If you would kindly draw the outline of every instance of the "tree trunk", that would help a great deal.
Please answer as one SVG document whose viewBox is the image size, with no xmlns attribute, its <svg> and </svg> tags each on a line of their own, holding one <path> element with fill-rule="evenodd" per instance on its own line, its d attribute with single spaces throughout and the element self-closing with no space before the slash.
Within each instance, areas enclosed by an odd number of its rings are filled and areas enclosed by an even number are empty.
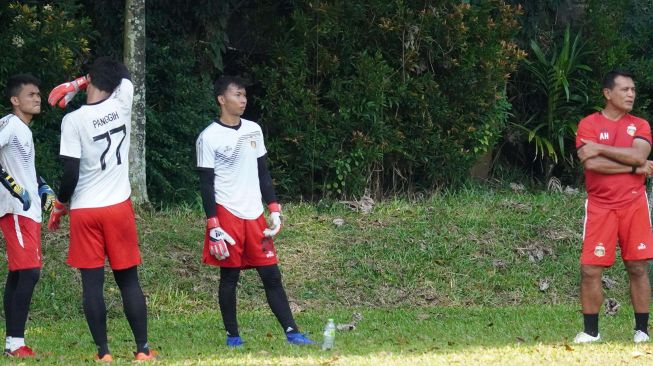
<svg viewBox="0 0 653 366">
<path fill-rule="evenodd" d="M 124 62 L 131 73 L 134 86 L 134 98 L 132 114 L 131 142 L 129 155 L 130 171 L 130 177 L 132 189 L 132 200 L 138 204 L 149 202 L 146 184 L 146 158 L 145 154 L 146 124 L 146 101 L 145 97 L 146 55 L 145 0 L 125 0 Z"/>
</svg>

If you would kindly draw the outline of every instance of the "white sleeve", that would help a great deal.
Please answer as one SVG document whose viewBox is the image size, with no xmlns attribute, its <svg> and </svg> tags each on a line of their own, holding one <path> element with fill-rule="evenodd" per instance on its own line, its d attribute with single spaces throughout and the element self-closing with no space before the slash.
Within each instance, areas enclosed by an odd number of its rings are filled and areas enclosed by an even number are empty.
<svg viewBox="0 0 653 366">
<path fill-rule="evenodd" d="M 258 127 L 259 131 L 260 141 L 256 144 L 257 148 L 257 158 L 259 158 L 263 156 L 267 153 L 266 147 L 265 147 L 263 134 L 261 129 L 259 125 Z"/>
<path fill-rule="evenodd" d="M 1 148 L 8 144 L 10 138 L 12 134 L 11 127 L 9 127 L 10 122 L 10 118 L 3 118 L 5 119 L 0 119 L 0 148 Z"/>
<path fill-rule="evenodd" d="M 209 139 L 205 139 L 205 133 L 201 133 L 196 142 L 197 168 L 208 168 L 215 169 L 215 152 L 211 144 Z"/>
<path fill-rule="evenodd" d="M 116 98 L 123 109 L 130 109 L 132 108 L 134 88 L 132 82 L 128 79 L 122 79 L 120 84 L 114 91 L 111 96 L 111 98 Z"/>
<path fill-rule="evenodd" d="M 73 120 L 66 115 L 63 119 L 61 127 L 60 155 L 75 158 L 81 158 L 81 141 L 78 130 L 73 122 Z"/>
</svg>

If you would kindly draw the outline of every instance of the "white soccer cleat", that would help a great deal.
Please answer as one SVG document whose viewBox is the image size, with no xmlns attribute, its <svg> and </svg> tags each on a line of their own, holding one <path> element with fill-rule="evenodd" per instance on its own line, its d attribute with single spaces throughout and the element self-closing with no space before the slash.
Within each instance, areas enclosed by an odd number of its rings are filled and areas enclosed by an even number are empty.
<svg viewBox="0 0 653 366">
<path fill-rule="evenodd" d="M 644 332 L 640 330 L 637 330 L 634 335 L 633 341 L 636 343 L 648 342 L 650 339 L 649 335 Z"/>
<path fill-rule="evenodd" d="M 579 332 L 575 337 L 573 341 L 573 342 L 577 344 L 590 343 L 595 342 L 600 340 L 600 334 L 599 334 L 595 337 L 588 334 L 584 332 Z"/>
</svg>

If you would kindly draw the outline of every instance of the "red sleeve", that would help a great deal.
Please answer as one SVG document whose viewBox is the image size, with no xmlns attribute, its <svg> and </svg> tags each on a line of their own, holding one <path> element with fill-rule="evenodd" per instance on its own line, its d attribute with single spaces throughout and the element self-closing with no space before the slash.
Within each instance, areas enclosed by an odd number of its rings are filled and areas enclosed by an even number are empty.
<svg viewBox="0 0 653 366">
<path fill-rule="evenodd" d="M 594 142 L 598 142 L 596 134 L 592 126 L 591 120 L 591 116 L 588 116 L 580 121 L 578 127 L 576 135 L 576 148 L 578 149 L 585 144 L 580 141 L 583 139 Z"/>
</svg>

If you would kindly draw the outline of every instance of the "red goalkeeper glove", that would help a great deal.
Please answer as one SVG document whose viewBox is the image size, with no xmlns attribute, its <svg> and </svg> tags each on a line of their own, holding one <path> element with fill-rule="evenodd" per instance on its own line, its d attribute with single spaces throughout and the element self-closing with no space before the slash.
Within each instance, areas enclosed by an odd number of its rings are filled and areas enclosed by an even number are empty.
<svg viewBox="0 0 653 366">
<path fill-rule="evenodd" d="M 229 252 L 226 243 L 227 242 L 232 245 L 236 243 L 234 239 L 220 227 L 220 224 L 217 217 L 212 217 L 207 220 L 207 227 L 209 231 L 209 251 L 211 255 L 215 257 L 219 260 L 222 260 L 229 257 Z"/>
<path fill-rule="evenodd" d="M 79 90 L 85 90 L 88 84 L 88 80 L 84 75 L 72 81 L 61 84 L 54 88 L 50 93 L 48 97 L 48 103 L 53 106 L 57 105 L 61 108 L 65 108 L 67 104 L 71 101 Z"/>
<path fill-rule="evenodd" d="M 56 198 L 48 223 L 48 229 L 51 231 L 59 230 L 61 217 L 68 214 L 69 210 L 67 205 L 62 203 Z"/>
<path fill-rule="evenodd" d="M 281 217 L 281 208 L 280 204 L 276 202 L 268 203 L 268 207 L 270 212 L 269 220 L 269 224 L 268 228 L 264 229 L 263 233 L 265 237 L 273 237 L 278 234 L 282 226 Z"/>
</svg>

